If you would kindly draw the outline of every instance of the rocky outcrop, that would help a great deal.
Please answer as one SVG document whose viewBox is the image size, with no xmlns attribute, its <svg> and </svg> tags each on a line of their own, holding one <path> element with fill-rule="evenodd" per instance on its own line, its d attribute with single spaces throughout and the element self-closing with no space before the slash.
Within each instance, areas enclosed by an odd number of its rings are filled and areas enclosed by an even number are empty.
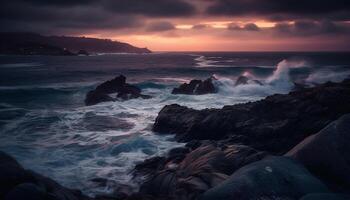
<svg viewBox="0 0 350 200">
<path fill-rule="evenodd" d="M 265 199 L 298 199 L 309 193 L 317 193 L 328 192 L 327 188 L 321 181 L 314 177 L 301 165 L 291 159 L 284 157 L 270 157 L 265 159 L 248 165 L 243 167 L 234 173 L 225 181 L 219 185 L 207 191 L 201 196 L 200 200 L 217 200 L 215 199 L 226 200 L 238 199 L 242 200 Z"/>
<path fill-rule="evenodd" d="M 31 55 L 77 55 L 70 52 L 77 52 L 83 49 L 85 52 L 96 53 L 151 53 L 150 49 L 144 48 L 139 48 L 131 45 L 127 43 L 120 42 L 107 39 L 102 39 L 83 37 L 55 36 L 45 36 L 38 34 L 34 33 L 20 32 L 0 32 L 0 54 L 8 54 Z"/>
<path fill-rule="evenodd" d="M 286 154 L 290 156 L 303 164 L 307 169 L 326 183 L 332 188 L 341 191 L 350 191 L 350 140 L 350 114 L 347 114 L 327 126 L 318 133 L 307 138 Z"/>
<path fill-rule="evenodd" d="M 135 98 L 144 98 L 142 99 L 152 98 L 148 95 L 145 95 L 141 94 L 141 89 L 135 86 L 126 83 L 126 77 L 122 75 L 118 76 L 113 79 L 105 82 L 97 86 L 96 89 L 91 91 L 86 95 L 85 102 L 86 105 L 93 105 L 102 102 L 121 100 L 127 100 Z M 115 97 L 111 96 L 111 94 L 113 94 L 116 93 Z"/>
<path fill-rule="evenodd" d="M 150 195 L 157 198 L 164 196 L 168 196 L 174 199 L 195 199 L 201 194 L 207 190 L 218 185 L 225 180 L 235 171 L 241 167 L 252 162 L 262 159 L 266 154 L 255 150 L 247 146 L 239 145 L 220 144 L 213 141 L 204 141 L 200 142 L 194 142 L 190 143 L 183 148 L 177 148 L 170 151 L 167 157 L 156 157 L 148 160 L 136 166 L 134 174 L 146 176 L 147 180 L 141 185 L 140 194 L 145 195 Z"/>
<path fill-rule="evenodd" d="M 217 90 L 214 85 L 211 78 L 209 78 L 203 81 L 201 80 L 191 80 L 190 83 L 185 83 L 176 88 L 173 89 L 172 94 L 177 94 L 196 95 L 200 95 L 212 93 L 216 93 L 217 91 Z"/>
<path fill-rule="evenodd" d="M 29 170 L 25 170 L 17 161 L 10 156 L 0 151 L 0 199 L 11 200 L 21 200 L 25 199 L 30 200 L 88 200 L 89 198 L 83 195 L 78 191 L 68 189 L 60 185 L 54 181 Z"/>
<path fill-rule="evenodd" d="M 253 79 L 250 79 L 249 77 L 242 75 L 240 76 L 236 79 L 235 86 L 241 85 L 252 84 L 263 85 L 263 83 L 261 81 Z"/>
<path fill-rule="evenodd" d="M 329 82 L 312 88 L 306 88 L 286 94 L 276 94 L 259 101 L 229 106 L 225 106 L 221 109 L 212 109 L 196 110 L 175 104 L 166 106 L 161 110 L 156 119 L 153 129 L 156 133 L 175 134 L 179 141 L 203 140 L 209 139 L 214 140 L 226 140 L 247 145 L 257 149 L 280 154 L 285 153 L 308 136 L 318 132 L 332 121 L 336 119 L 342 115 L 350 112 L 350 81 L 349 79 L 339 83 L 333 83 Z"/>
</svg>

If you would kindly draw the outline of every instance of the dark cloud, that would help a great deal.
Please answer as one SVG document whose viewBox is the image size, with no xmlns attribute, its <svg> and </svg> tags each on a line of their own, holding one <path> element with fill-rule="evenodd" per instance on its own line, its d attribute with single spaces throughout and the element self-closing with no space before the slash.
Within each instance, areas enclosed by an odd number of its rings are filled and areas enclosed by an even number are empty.
<svg viewBox="0 0 350 200">
<path fill-rule="evenodd" d="M 147 16 L 160 17 L 170 17 L 187 16 L 195 14 L 196 10 L 194 6 L 185 1 L 181 0 L 123 0 L 105 0 L 103 5 L 109 10 L 116 13 L 127 13 L 138 14 Z"/>
<path fill-rule="evenodd" d="M 350 0 L 307 0 L 303 1 L 299 0 L 216 0 L 207 8 L 206 12 L 211 15 L 219 15 L 242 16 L 263 16 L 270 19 L 279 20 L 293 19 L 308 18 L 318 19 L 325 18 L 337 20 L 350 20 Z"/>
<path fill-rule="evenodd" d="M 279 23 L 275 25 L 272 29 L 275 33 L 279 35 L 292 36 L 305 36 L 326 35 L 345 35 L 350 34 L 350 25 L 343 23 L 338 22 L 338 23 L 333 22 L 329 21 L 295 21 L 297 22 L 291 24 L 285 23 Z"/>
<path fill-rule="evenodd" d="M 24 31 L 39 32 L 45 34 L 50 34 L 65 33 L 65 31 L 69 30 L 69 32 L 77 32 L 82 29 L 86 30 L 107 29 L 117 29 L 138 27 L 143 25 L 143 21 L 138 17 L 131 15 L 119 15 L 108 12 L 99 7 L 95 7 L 79 6 L 54 8 L 42 6 L 37 6 L 29 4 L 24 4 L 19 6 L 14 2 L 9 2 L 11 3 L 3 4 L 0 8 L 0 24 L 2 28 L 2 31 Z M 72 30 L 76 29 L 76 31 Z"/>
<path fill-rule="evenodd" d="M 98 1 L 92 0 L 14 0 L 2 2 L 0 8 L 0 25 L 3 31 L 39 31 L 44 33 L 53 32 L 64 32 L 65 29 L 84 29 L 84 31 L 89 29 L 93 30 L 98 29 L 116 29 L 142 27 L 148 16 L 152 18 L 156 17 L 160 18 L 165 17 L 189 16 L 195 13 L 195 7 L 183 0 L 102 0 Z"/>
<path fill-rule="evenodd" d="M 175 27 L 172 23 L 168 22 L 153 22 L 155 23 L 151 23 L 147 25 L 146 30 L 146 31 L 151 32 L 161 32 L 165 31 L 174 30 L 175 28 Z"/>
<path fill-rule="evenodd" d="M 230 24 L 229 23 L 228 28 L 229 30 L 244 31 L 260 31 L 260 29 L 256 24 L 252 23 L 248 23 L 246 24 L 242 27 L 234 23 Z"/>
<path fill-rule="evenodd" d="M 86 5 L 97 1 L 91 0 L 13 0 L 11 1 L 16 2 L 20 5 L 21 4 L 32 4 L 38 6 L 71 6 L 82 5 Z"/>
</svg>

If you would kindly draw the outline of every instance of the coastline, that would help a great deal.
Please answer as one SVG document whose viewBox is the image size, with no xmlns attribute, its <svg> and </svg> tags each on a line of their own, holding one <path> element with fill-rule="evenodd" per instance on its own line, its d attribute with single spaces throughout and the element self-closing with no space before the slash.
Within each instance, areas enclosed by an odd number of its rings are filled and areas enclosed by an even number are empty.
<svg viewBox="0 0 350 200">
<path fill-rule="evenodd" d="M 214 129 L 224 130 L 221 124 L 229 125 L 223 119 L 218 120 L 216 125 L 210 122 L 208 116 L 213 115 L 217 112 L 221 113 L 220 109 L 213 109 L 198 111 L 174 105 L 169 105 L 162 109 L 154 125 L 154 130 L 179 134 L 185 133 L 193 138 L 184 140 L 188 143 L 183 147 L 170 150 L 167 156 L 151 158 L 136 166 L 134 171 L 135 179 L 142 180 L 139 192 L 135 193 L 127 186 L 117 187 L 115 193 L 106 197 L 96 197 L 96 199 L 192 199 L 200 198 L 213 200 L 212 195 L 218 195 L 215 188 L 224 187 L 227 180 L 236 181 L 229 176 L 245 177 L 247 172 L 241 174 L 243 169 L 250 167 L 259 169 L 259 162 L 270 162 L 272 166 L 274 162 L 281 162 L 295 170 L 311 171 L 304 176 L 310 178 L 310 188 L 317 188 L 301 192 L 297 189 L 290 189 L 288 198 L 300 198 L 311 193 L 317 193 L 344 192 L 349 191 L 347 185 L 349 180 L 345 177 L 343 182 L 337 182 L 337 177 L 333 177 L 335 182 L 319 175 L 312 165 L 305 163 L 305 159 L 298 158 L 297 150 L 293 150 L 286 155 L 292 157 L 298 164 L 291 163 L 283 158 L 285 152 L 291 150 L 290 145 L 282 145 L 283 151 L 271 149 L 268 142 L 266 147 L 254 144 L 248 139 L 254 134 L 243 131 L 236 135 L 231 131 L 224 134 L 231 137 L 205 138 L 198 137 L 203 130 L 199 125 L 211 124 Z M 336 126 L 348 128 L 349 117 L 336 121 L 343 115 L 350 112 L 350 81 L 346 80 L 340 83 L 326 83 L 316 87 L 303 89 L 284 95 L 273 95 L 257 102 L 225 107 L 221 110 L 228 110 L 228 114 L 250 121 L 249 112 L 255 115 L 260 112 L 267 115 L 273 115 L 274 111 L 269 113 L 255 106 L 262 104 L 264 108 L 268 105 L 271 110 L 275 105 L 280 114 L 271 118 L 274 122 L 279 117 L 283 120 L 282 116 L 292 119 L 298 118 L 308 121 L 303 125 L 306 130 L 311 122 L 316 122 L 318 128 L 314 128 L 306 133 L 301 133 L 292 145 L 299 144 L 297 149 L 302 149 L 303 140 L 311 135 L 338 130 L 330 130 L 331 122 L 341 124 Z M 288 134 L 273 140 L 278 143 L 289 139 L 294 135 L 293 130 L 299 132 L 304 129 L 294 129 L 299 125 L 292 120 L 286 129 L 278 123 L 271 127 L 271 123 L 265 120 L 265 126 L 269 128 L 267 132 L 263 132 L 255 126 L 262 126 L 257 123 L 242 125 L 242 130 L 250 126 L 249 131 L 261 134 L 267 134 L 272 130 L 290 130 Z M 284 109 L 281 105 L 287 102 L 291 102 L 294 106 L 302 105 L 307 107 L 301 107 L 305 112 L 290 115 L 282 109 L 296 110 L 288 105 Z M 170 119 L 178 119 L 185 120 L 179 124 L 185 128 L 167 124 L 169 129 L 165 131 L 160 128 L 164 122 L 171 123 L 176 123 Z M 57 199 L 84 199 L 89 198 L 68 189 L 69 197 L 59 198 Z M 49 189 L 45 194 L 53 194 L 57 196 L 64 196 L 66 190 L 59 189 L 52 193 Z M 292 175 L 284 173 L 272 175 L 277 179 Z M 253 191 L 262 183 L 256 182 L 255 187 L 251 187 L 250 192 L 256 195 L 260 194 Z M 219 116 L 228 117 L 232 122 L 237 123 L 236 118 L 220 114 Z M 197 125 L 188 125 L 197 129 L 187 129 L 186 123 L 197 123 Z M 279 190 L 277 184 L 274 189 L 281 191 L 281 196 L 286 195 L 285 190 Z M 348 146 L 342 145 L 344 152 L 349 151 Z M 19 178 L 15 185 L 26 182 Z M 333 138 L 336 144 L 340 143 L 339 138 Z M 270 155 L 277 155 L 280 157 L 270 159 Z M 308 157 L 308 163 L 316 162 Z M 307 120 L 310 115 L 314 117 L 311 121 Z M 349 137 L 345 133 L 339 132 L 344 137 Z M 324 157 L 324 159 L 336 159 L 333 157 Z M 312 151 L 313 155 L 318 155 L 318 152 Z M 331 168 L 324 169 L 334 173 Z M 175 113 L 182 115 L 181 119 Z M 193 116 L 190 121 L 187 116 Z M 55 187 L 61 188 L 61 186 L 55 184 Z M 3 169 L 8 170 L 6 164 Z M 350 141 L 343 140 L 345 144 Z M 264 144 L 261 140 L 256 142 Z M 178 109 L 184 110 L 178 113 Z M 202 124 L 201 120 L 206 120 Z M 21 174 L 23 172 L 15 172 Z M 321 107 L 314 106 L 321 105 Z"/>
</svg>

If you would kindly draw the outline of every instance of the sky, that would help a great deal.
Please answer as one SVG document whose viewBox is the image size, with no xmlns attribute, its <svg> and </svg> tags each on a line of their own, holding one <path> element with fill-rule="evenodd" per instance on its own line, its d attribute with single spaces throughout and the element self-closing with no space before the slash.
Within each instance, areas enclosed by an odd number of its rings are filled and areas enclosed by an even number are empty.
<svg viewBox="0 0 350 200">
<path fill-rule="evenodd" d="M 0 8 L 0 21 L 1 31 L 11 32 L 16 31 L 34 32 L 46 35 L 62 35 L 104 38 L 126 42 L 141 47 L 146 47 L 154 51 L 350 51 L 350 0 L 2 0 Z"/>
</svg>

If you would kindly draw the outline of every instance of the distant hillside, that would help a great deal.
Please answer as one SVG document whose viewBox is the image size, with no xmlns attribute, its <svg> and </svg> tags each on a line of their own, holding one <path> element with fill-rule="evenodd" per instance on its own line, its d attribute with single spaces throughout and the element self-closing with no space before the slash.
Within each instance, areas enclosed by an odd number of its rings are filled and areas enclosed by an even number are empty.
<svg viewBox="0 0 350 200">
<path fill-rule="evenodd" d="M 90 53 L 150 53 L 151 51 L 146 48 L 139 48 L 126 43 L 119 42 L 106 39 L 101 39 L 81 37 L 57 36 L 45 36 L 34 33 L 16 32 L 6 32 L 0 33 L 0 54 L 11 54 L 34 55 L 74 55 L 81 50 L 86 51 Z"/>
</svg>

